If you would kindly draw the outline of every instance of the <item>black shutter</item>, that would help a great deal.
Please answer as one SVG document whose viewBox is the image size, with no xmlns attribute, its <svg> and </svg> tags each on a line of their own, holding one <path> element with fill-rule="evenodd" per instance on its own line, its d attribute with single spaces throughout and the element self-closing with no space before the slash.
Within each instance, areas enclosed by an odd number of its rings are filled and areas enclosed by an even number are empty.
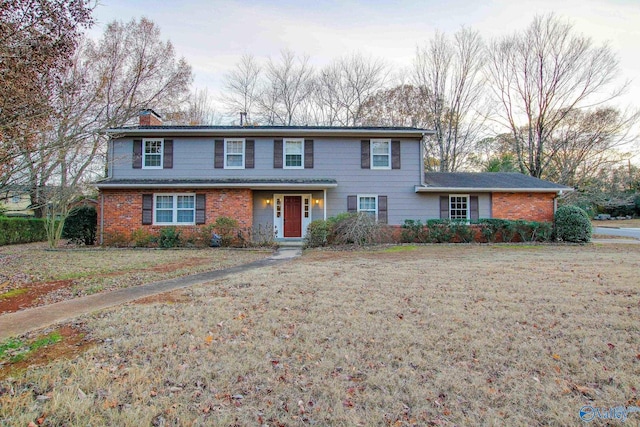
<svg viewBox="0 0 640 427">
<path fill-rule="evenodd" d="M 313 168 L 314 164 L 314 141 L 312 140 L 305 140 L 304 143 L 304 167 L 305 169 L 309 169 Z"/>
<path fill-rule="evenodd" d="M 148 225 L 153 223 L 153 194 L 142 194 L 142 225 Z"/>
<path fill-rule="evenodd" d="M 387 196 L 378 196 L 378 222 L 383 224 L 387 224 L 388 222 Z"/>
<path fill-rule="evenodd" d="M 274 140 L 274 168 L 283 168 L 283 140 L 281 139 L 277 139 L 279 140 Z"/>
<path fill-rule="evenodd" d="M 370 140 L 361 140 L 361 168 L 366 169 L 370 169 L 371 162 L 370 157 Z"/>
<path fill-rule="evenodd" d="M 173 168 L 173 140 L 165 140 L 164 143 L 163 165 L 163 169 L 169 169 Z"/>
<path fill-rule="evenodd" d="M 214 168 L 224 168 L 224 140 L 215 140 L 214 155 Z"/>
<path fill-rule="evenodd" d="M 245 145 L 245 168 L 249 169 L 253 169 L 255 164 L 255 140 L 246 140 Z"/>
<path fill-rule="evenodd" d="M 473 220 L 478 220 L 479 218 L 479 207 L 478 196 L 470 196 L 470 202 L 469 200 L 470 208 L 470 219 Z"/>
<path fill-rule="evenodd" d="M 357 211 L 357 196 L 355 195 L 349 195 L 347 198 L 347 209 L 348 213 L 356 213 Z"/>
<path fill-rule="evenodd" d="M 206 210 L 206 194 L 196 194 L 196 199 L 195 204 L 196 208 L 195 217 L 195 224 L 203 224 L 206 222 L 206 218 L 205 214 Z"/>
<path fill-rule="evenodd" d="M 447 196 L 440 196 L 440 219 L 449 219 L 449 197 Z"/>
<path fill-rule="evenodd" d="M 140 139 L 134 139 L 133 142 L 133 168 L 139 169 L 142 168 L 142 140 Z"/>
<path fill-rule="evenodd" d="M 392 169 L 400 169 L 401 167 L 401 159 L 400 150 L 401 146 L 400 141 L 395 140 L 391 142 L 391 151 Z"/>
</svg>

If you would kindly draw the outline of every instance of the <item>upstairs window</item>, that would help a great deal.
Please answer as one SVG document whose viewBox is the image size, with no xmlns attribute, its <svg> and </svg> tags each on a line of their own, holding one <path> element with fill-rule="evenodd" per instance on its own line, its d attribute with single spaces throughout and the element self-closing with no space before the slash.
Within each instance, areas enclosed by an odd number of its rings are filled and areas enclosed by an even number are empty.
<svg viewBox="0 0 640 427">
<path fill-rule="evenodd" d="M 163 146 L 164 144 L 162 139 L 144 139 L 143 142 L 143 168 L 150 169 L 163 169 Z"/>
<path fill-rule="evenodd" d="M 245 165 L 245 139 L 225 139 L 225 143 L 224 148 L 225 148 L 224 157 L 225 162 L 224 167 L 228 169 L 244 169 Z"/>
<path fill-rule="evenodd" d="M 391 169 L 391 141 L 387 140 L 373 139 L 371 142 L 371 169 Z"/>
<path fill-rule="evenodd" d="M 284 140 L 284 168 L 296 168 L 300 169 L 304 167 L 304 141 L 301 139 L 294 140 Z"/>
</svg>

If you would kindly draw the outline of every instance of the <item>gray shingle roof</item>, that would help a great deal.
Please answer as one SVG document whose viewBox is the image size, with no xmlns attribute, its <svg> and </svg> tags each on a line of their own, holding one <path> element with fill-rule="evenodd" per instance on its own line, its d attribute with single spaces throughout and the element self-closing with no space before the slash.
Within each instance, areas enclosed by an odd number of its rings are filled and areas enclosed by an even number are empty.
<svg viewBox="0 0 640 427">
<path fill-rule="evenodd" d="M 492 173 L 455 172 L 451 173 L 430 172 L 425 172 L 425 185 L 416 187 L 416 191 L 455 190 L 498 191 L 502 190 L 507 191 L 529 191 L 533 190 L 540 191 L 571 191 L 572 188 L 519 173 L 508 173 L 504 172 Z"/>
</svg>

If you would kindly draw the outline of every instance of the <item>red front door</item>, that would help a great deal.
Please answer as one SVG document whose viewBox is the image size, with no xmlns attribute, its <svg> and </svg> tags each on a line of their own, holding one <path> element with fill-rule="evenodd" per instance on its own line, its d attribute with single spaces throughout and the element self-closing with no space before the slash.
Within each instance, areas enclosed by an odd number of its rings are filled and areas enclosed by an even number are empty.
<svg viewBox="0 0 640 427">
<path fill-rule="evenodd" d="M 284 196 L 284 237 L 302 237 L 302 204 L 300 196 Z"/>
</svg>

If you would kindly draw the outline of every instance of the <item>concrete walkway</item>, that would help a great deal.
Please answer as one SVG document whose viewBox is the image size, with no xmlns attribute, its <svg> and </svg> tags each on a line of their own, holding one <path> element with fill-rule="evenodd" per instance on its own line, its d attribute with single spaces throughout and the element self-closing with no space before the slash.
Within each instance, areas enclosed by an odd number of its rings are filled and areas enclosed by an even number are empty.
<svg viewBox="0 0 640 427">
<path fill-rule="evenodd" d="M 230 268 L 191 275 L 103 293 L 82 297 L 2 315 L 0 315 L 0 341 L 32 331 L 69 320 L 84 314 L 90 313 L 145 297 L 216 280 L 230 275 L 268 266 L 300 256 L 302 251 L 300 247 L 282 247 L 269 258 Z"/>
</svg>

